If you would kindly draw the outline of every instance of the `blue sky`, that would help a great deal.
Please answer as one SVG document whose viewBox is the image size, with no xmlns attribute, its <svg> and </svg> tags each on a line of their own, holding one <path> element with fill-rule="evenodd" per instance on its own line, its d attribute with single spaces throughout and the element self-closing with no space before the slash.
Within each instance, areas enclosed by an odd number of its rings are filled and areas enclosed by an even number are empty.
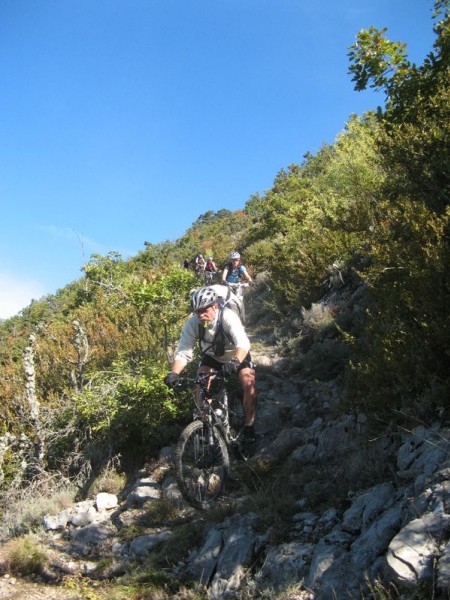
<svg viewBox="0 0 450 600">
<path fill-rule="evenodd" d="M 278 170 L 302 161 L 305 152 L 316 152 L 323 143 L 332 143 L 352 113 L 360 114 L 383 103 L 384 95 L 371 92 L 355 93 L 348 70 L 348 50 L 360 28 L 387 27 L 389 39 L 407 42 L 409 59 L 420 64 L 434 43 L 431 0 L 135 0 L 0 0 L 0 195 L 2 222 L 0 241 L 0 319 L 14 315 L 34 299 L 50 294 L 82 276 L 81 269 L 93 253 L 120 252 L 125 259 L 144 249 L 144 240 L 153 243 L 179 238 L 201 214 L 209 210 L 242 209 L 252 194 L 270 189 Z"/>
</svg>

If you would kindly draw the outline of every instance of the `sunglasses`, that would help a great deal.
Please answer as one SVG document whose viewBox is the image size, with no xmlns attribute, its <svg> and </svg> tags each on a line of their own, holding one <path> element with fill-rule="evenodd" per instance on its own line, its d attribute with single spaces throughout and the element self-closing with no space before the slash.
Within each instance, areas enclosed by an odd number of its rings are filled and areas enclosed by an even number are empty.
<svg viewBox="0 0 450 600">
<path fill-rule="evenodd" d="M 209 310 L 210 307 L 211 309 L 211 306 L 207 306 L 209 307 L 202 308 L 195 310 L 195 314 L 198 315 L 200 315 L 204 313 Z"/>
</svg>

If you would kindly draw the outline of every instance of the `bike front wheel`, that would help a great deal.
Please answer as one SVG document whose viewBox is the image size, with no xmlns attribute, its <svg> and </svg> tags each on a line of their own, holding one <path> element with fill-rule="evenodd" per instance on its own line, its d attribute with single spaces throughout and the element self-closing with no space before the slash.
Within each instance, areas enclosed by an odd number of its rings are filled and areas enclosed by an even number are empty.
<svg viewBox="0 0 450 600">
<path fill-rule="evenodd" d="M 208 509 L 213 505 L 222 492 L 229 469 L 229 457 L 227 447 L 219 428 L 198 420 L 189 424 L 182 432 L 175 451 L 175 469 L 178 486 L 184 499 L 194 507 L 202 509 Z"/>
</svg>

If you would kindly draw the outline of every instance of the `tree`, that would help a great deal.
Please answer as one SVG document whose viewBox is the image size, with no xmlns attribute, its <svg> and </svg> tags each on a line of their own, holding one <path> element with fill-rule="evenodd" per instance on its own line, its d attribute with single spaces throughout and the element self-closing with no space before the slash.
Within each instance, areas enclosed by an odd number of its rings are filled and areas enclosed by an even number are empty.
<svg viewBox="0 0 450 600">
<path fill-rule="evenodd" d="M 399 42 L 390 42 L 384 35 L 386 29 L 379 31 L 374 28 L 359 32 L 355 46 L 351 47 L 349 54 L 351 62 L 350 70 L 357 90 L 364 90 L 369 84 L 376 89 L 384 90 L 387 99 L 385 112 L 379 114 L 385 128 L 379 139 L 380 153 L 383 157 L 388 172 L 386 195 L 391 198 L 405 195 L 418 201 L 423 201 L 433 210 L 442 213 L 449 204 L 450 192 L 450 175 L 448 166 L 450 162 L 450 21 L 449 11 L 450 0 L 438 0 L 435 5 L 434 17 L 437 22 L 433 28 L 437 36 L 433 49 L 419 68 L 407 60 L 405 51 L 406 45 Z"/>
<path fill-rule="evenodd" d="M 386 110 L 377 112 L 380 126 L 375 140 L 385 178 L 378 192 L 379 218 L 375 223 L 371 256 L 373 263 L 369 276 L 376 308 L 370 315 L 367 328 L 367 348 L 356 356 L 351 369 L 354 377 L 349 387 L 353 392 L 353 398 L 365 403 L 365 408 L 399 408 L 417 413 L 419 407 L 445 406 L 449 411 L 449 357 L 450 328 L 443 316 L 450 301 L 449 251 L 450 147 L 450 33 L 449 0 L 438 0 L 435 5 L 435 32 L 437 37 L 432 50 L 420 67 L 407 61 L 404 44 L 389 42 L 384 35 L 386 30 L 379 31 L 373 28 L 359 33 L 357 42 L 350 50 L 351 68 L 356 89 L 363 90 L 369 85 L 386 93 Z"/>
</svg>

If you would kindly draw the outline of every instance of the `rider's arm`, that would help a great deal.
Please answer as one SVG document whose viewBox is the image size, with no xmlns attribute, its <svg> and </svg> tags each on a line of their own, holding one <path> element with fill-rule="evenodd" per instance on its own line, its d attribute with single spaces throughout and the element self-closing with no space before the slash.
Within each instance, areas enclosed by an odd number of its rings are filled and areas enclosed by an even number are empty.
<svg viewBox="0 0 450 600">
<path fill-rule="evenodd" d="M 175 359 L 174 363 L 172 365 L 171 371 L 174 373 L 181 374 L 181 373 L 184 369 L 186 365 L 185 361 L 181 359 Z"/>
<path fill-rule="evenodd" d="M 227 281 L 228 269 L 229 268 L 225 267 L 222 273 L 222 280 L 226 285 Z"/>
<path fill-rule="evenodd" d="M 242 270 L 241 273 L 244 277 L 244 279 L 250 283 L 254 282 L 253 281 L 246 268 L 247 267 L 242 266 Z"/>
<path fill-rule="evenodd" d="M 194 315 L 188 319 L 183 328 L 175 354 L 175 359 L 172 368 L 173 372 L 180 374 L 187 364 L 193 359 L 194 349 L 198 336 L 198 320 Z"/>
<path fill-rule="evenodd" d="M 249 352 L 240 347 L 237 347 L 235 351 L 234 358 L 237 358 L 240 364 L 243 360 L 244 360 L 248 353 Z"/>
</svg>

